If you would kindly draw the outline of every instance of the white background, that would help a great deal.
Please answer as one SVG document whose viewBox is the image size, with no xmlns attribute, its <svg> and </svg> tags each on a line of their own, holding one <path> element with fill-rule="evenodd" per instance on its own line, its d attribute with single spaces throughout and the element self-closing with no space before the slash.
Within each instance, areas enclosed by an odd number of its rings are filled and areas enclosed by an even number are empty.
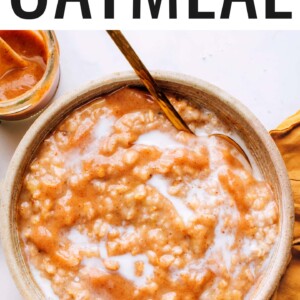
<svg viewBox="0 0 300 300">
<path fill-rule="evenodd" d="M 198 77 L 214 84 L 225 90 L 237 98 L 250 108 L 268 129 L 272 129 L 291 114 L 296 112 L 300 107 L 300 32 L 292 31 L 194 31 L 132 31 L 125 34 L 145 63 L 151 69 L 159 69 L 179 72 Z M 81 85 L 89 81 L 114 72 L 129 70 L 129 66 L 115 47 L 105 32 L 79 31 L 66 31 L 57 33 L 61 49 L 61 69 L 62 73 L 60 85 L 56 98 L 65 93 L 76 89 Z M 4 177 L 9 161 L 18 143 L 32 121 L 24 121 L 16 123 L 3 122 L 0 126 L 0 180 Z M 0 246 L 0 300 L 17 300 L 22 299 L 17 291 L 6 267 L 4 257 Z"/>
</svg>

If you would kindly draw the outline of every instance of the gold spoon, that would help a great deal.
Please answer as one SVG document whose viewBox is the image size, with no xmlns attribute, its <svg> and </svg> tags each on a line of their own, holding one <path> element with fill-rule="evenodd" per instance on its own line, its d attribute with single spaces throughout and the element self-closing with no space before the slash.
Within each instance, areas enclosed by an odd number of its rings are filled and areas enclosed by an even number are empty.
<svg viewBox="0 0 300 300">
<path fill-rule="evenodd" d="M 149 92 L 159 105 L 171 123 L 179 130 L 182 130 L 194 134 L 175 109 L 166 96 L 162 90 L 157 84 L 145 66 L 124 36 L 121 31 L 117 30 L 107 30 L 107 32 L 118 47 L 144 84 Z M 212 134 L 211 136 L 217 137 L 222 139 L 226 141 L 236 148 L 238 152 L 242 154 L 251 166 L 249 158 L 239 144 L 234 141 L 233 139 L 228 136 L 221 134 Z"/>
<path fill-rule="evenodd" d="M 167 117 L 174 126 L 179 130 L 186 131 L 192 133 L 192 132 L 172 105 L 162 90 L 157 84 L 145 66 L 131 46 L 124 36 L 121 31 L 115 30 L 108 30 L 107 32 L 113 40 L 128 61 L 131 65 L 146 87 L 149 92 L 152 96 L 157 102 Z"/>
<path fill-rule="evenodd" d="M 12 69 L 19 68 L 23 68 L 27 66 L 27 61 L 25 60 L 17 53 L 0 37 L 0 55 L 1 59 L 0 70 L 0 77 L 4 75 L 7 72 Z"/>
</svg>

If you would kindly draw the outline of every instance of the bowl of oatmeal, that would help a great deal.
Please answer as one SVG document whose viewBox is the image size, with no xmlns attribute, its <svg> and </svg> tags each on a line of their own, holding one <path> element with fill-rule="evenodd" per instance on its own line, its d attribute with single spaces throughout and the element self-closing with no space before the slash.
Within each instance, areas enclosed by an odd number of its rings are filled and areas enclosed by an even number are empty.
<svg viewBox="0 0 300 300">
<path fill-rule="evenodd" d="M 102 80 L 55 102 L 40 116 L 22 140 L 11 162 L 3 188 L 1 207 L 2 242 L 10 270 L 18 287 L 25 299 L 160 299 L 164 300 L 187 299 L 266 299 L 270 298 L 287 266 L 290 253 L 293 225 L 293 203 L 287 174 L 278 150 L 267 132 L 259 122 L 243 105 L 221 90 L 203 81 L 182 75 L 166 73 L 154 73 L 155 78 L 168 95 L 172 103 L 196 135 L 177 131 L 168 121 L 152 98 L 143 88 L 135 75 L 124 72 Z M 231 144 L 215 135 L 220 133 L 230 136 L 242 146 L 251 163 Z"/>
</svg>

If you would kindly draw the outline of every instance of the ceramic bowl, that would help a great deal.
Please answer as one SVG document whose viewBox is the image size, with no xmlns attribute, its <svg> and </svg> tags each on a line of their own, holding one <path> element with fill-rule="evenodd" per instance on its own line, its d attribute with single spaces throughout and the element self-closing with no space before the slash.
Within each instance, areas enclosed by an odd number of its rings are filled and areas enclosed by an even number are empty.
<svg viewBox="0 0 300 300">
<path fill-rule="evenodd" d="M 214 86 L 201 80 L 178 74 L 162 72 L 152 72 L 158 83 L 167 91 L 189 99 L 195 103 L 216 113 L 220 119 L 230 124 L 232 128 L 237 132 L 255 161 L 262 175 L 272 186 L 280 211 L 280 231 L 278 241 L 274 246 L 274 250 L 270 261 L 264 274 L 254 288 L 251 298 L 261 300 L 270 298 L 277 286 L 281 277 L 285 271 L 290 255 L 293 230 L 294 212 L 292 195 L 288 177 L 283 161 L 275 144 L 266 130 L 252 113 L 238 101 L 225 92 Z M 43 299 L 47 298 L 34 280 L 22 254 L 16 220 L 16 204 L 20 190 L 24 172 L 34 156 L 37 149 L 46 136 L 73 110 L 83 104 L 103 94 L 110 92 L 127 85 L 141 85 L 139 79 L 132 73 L 118 73 L 99 81 L 91 83 L 82 89 L 55 101 L 33 124 L 20 143 L 11 161 L 6 177 L 1 195 L 1 209 L 0 223 L 2 243 L 8 264 L 13 277 L 23 297 L 28 300 Z"/>
</svg>

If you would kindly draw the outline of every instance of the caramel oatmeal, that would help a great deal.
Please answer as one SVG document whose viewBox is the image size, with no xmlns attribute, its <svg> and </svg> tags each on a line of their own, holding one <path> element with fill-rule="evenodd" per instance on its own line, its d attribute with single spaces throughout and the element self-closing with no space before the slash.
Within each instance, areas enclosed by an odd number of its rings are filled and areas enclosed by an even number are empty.
<svg viewBox="0 0 300 300">
<path fill-rule="evenodd" d="M 252 173 L 251 168 L 242 156 L 226 141 L 209 135 L 215 132 L 231 134 L 230 130 L 213 113 L 195 107 L 187 101 L 170 96 L 170 100 L 197 136 L 175 130 L 158 107 L 147 94 L 140 90 L 125 88 L 87 104 L 71 113 L 42 144 L 26 173 L 18 205 L 18 224 L 25 254 L 31 267 L 37 270 L 41 277 L 50 282 L 53 291 L 59 299 L 121 299 L 125 300 L 140 299 L 182 300 L 197 299 L 246 299 L 251 293 L 251 289 L 259 279 L 268 260 L 278 233 L 278 209 L 272 191 L 267 183 Z"/>
</svg>

